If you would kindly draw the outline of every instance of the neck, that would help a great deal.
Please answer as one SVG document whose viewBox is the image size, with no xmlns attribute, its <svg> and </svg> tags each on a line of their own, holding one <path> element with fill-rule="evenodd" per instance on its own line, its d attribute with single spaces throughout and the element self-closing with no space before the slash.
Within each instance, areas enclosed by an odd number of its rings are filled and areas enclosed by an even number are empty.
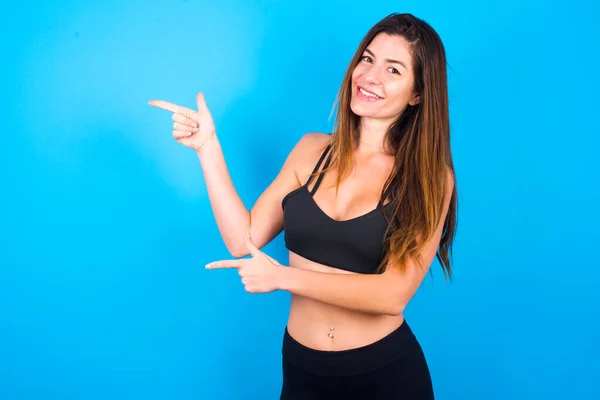
<svg viewBox="0 0 600 400">
<path fill-rule="evenodd" d="M 360 153 L 385 153 L 384 144 L 385 136 L 390 125 L 390 121 L 372 118 L 367 118 L 363 117 L 360 121 L 359 129 L 360 135 L 357 150 Z"/>
</svg>

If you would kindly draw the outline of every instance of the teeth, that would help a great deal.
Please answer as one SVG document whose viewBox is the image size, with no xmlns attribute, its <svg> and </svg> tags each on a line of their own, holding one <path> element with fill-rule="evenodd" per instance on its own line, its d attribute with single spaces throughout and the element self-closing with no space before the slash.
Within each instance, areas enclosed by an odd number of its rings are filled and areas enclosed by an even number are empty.
<svg viewBox="0 0 600 400">
<path fill-rule="evenodd" d="M 359 88 L 360 92 L 364 94 L 365 95 L 375 98 L 379 98 L 379 96 L 373 94 L 368 92 L 361 88 Z"/>
</svg>

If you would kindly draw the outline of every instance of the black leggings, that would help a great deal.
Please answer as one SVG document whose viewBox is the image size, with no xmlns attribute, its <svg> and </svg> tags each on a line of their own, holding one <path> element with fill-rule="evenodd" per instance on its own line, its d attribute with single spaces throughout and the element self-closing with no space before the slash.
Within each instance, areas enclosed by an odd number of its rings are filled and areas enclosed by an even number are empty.
<svg viewBox="0 0 600 400">
<path fill-rule="evenodd" d="M 405 320 L 402 325 L 392 333 L 376 342 L 360 348 L 338 351 L 324 351 L 311 349 L 301 344 L 291 337 L 286 329 L 284 335 L 282 352 L 283 358 L 283 382 L 280 400 L 333 400 L 338 399 L 355 400 L 432 400 L 434 397 L 430 373 L 421 347 Z"/>
</svg>

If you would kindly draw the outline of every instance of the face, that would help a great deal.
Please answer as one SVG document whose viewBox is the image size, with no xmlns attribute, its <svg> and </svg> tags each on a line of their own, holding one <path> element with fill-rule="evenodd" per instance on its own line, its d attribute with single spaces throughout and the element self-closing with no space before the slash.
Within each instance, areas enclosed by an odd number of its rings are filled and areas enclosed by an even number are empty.
<svg viewBox="0 0 600 400">
<path fill-rule="evenodd" d="M 351 108 L 354 113 L 362 117 L 395 121 L 408 104 L 413 105 L 418 103 L 418 97 L 413 91 L 413 85 L 414 81 L 412 65 L 412 58 L 408 42 L 402 36 L 380 33 L 372 40 L 363 53 L 361 59 L 352 73 L 352 87 Z"/>
</svg>

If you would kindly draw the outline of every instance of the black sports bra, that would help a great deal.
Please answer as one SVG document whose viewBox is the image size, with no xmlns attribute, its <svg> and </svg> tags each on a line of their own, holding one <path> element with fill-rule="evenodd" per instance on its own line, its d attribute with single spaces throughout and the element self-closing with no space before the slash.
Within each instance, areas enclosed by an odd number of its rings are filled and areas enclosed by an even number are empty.
<svg viewBox="0 0 600 400">
<path fill-rule="evenodd" d="M 320 158 L 307 182 L 300 187 L 287 194 L 282 201 L 284 233 L 285 244 L 288 249 L 301 256 L 318 263 L 344 270 L 360 273 L 374 274 L 384 255 L 384 240 L 387 223 L 384 217 L 383 212 L 388 205 L 383 206 L 383 201 L 387 196 L 388 192 L 384 193 L 375 209 L 363 215 L 347 220 L 338 221 L 327 215 L 314 201 L 313 196 L 320 184 L 324 175 L 321 171 L 313 188 L 309 192 L 308 187 L 314 176 L 331 147 L 329 144 Z M 330 154 L 323 168 L 327 168 L 331 160 Z"/>
</svg>

